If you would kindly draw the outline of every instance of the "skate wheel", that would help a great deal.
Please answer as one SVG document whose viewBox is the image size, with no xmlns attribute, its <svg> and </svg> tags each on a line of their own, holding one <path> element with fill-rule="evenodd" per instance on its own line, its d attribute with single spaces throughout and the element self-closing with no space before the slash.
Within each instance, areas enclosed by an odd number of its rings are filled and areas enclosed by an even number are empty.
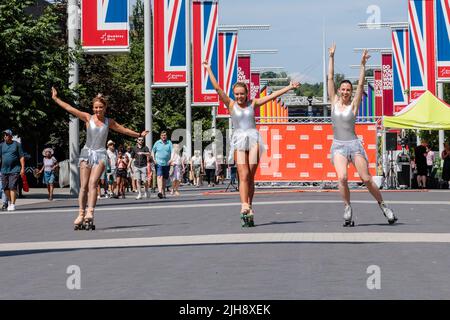
<svg viewBox="0 0 450 320">
<path fill-rule="evenodd" d="M 92 231 L 95 230 L 95 225 L 92 225 L 91 228 Z"/>
</svg>

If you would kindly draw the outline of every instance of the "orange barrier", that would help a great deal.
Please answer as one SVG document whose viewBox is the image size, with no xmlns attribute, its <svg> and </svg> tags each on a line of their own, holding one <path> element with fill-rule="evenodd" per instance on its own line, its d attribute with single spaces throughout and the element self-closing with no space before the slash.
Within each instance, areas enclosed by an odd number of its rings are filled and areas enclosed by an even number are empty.
<svg viewBox="0 0 450 320">
<path fill-rule="evenodd" d="M 328 181 L 337 181 L 337 176 L 334 167 L 331 163 L 330 156 L 330 150 L 333 138 L 332 125 L 328 123 L 308 124 L 294 124 L 281 123 L 279 124 L 258 124 L 257 126 L 268 148 L 266 152 L 262 155 L 255 179 L 255 181 L 290 181 L 305 182 Z M 377 134 L 376 126 L 373 122 L 369 124 L 357 124 L 355 129 L 358 136 L 363 142 L 363 146 L 368 156 L 370 173 L 375 176 L 376 170 L 377 146 L 376 148 Z M 360 181 L 358 174 L 351 164 L 348 173 L 348 181 Z"/>
</svg>

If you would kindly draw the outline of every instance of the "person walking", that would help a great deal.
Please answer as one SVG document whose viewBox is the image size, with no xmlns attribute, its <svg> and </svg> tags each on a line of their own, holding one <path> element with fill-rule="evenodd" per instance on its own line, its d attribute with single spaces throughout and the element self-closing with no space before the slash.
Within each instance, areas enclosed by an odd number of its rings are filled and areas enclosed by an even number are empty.
<svg viewBox="0 0 450 320">
<path fill-rule="evenodd" d="M 200 187 L 200 181 L 202 172 L 204 172 L 203 161 L 201 156 L 201 152 L 198 150 L 194 150 L 194 154 L 191 158 L 190 162 L 190 166 L 192 173 L 193 179 L 193 183 L 195 187 Z"/>
<path fill-rule="evenodd" d="M 119 149 L 117 157 L 117 189 L 118 189 L 117 193 L 117 197 L 122 197 L 122 199 L 125 199 L 125 188 L 127 177 L 127 171 L 129 160 L 129 159 L 124 150 L 120 149 Z"/>
<path fill-rule="evenodd" d="M 58 167 L 58 163 L 55 157 L 53 157 L 54 152 L 52 148 L 45 148 L 42 153 L 44 157 L 43 162 L 43 166 L 39 173 L 39 174 L 43 174 L 43 184 L 47 186 L 48 196 L 48 200 L 51 201 L 53 200 L 53 196 L 55 176 L 55 172 Z"/>
<path fill-rule="evenodd" d="M 171 141 L 167 139 L 167 131 L 162 131 L 160 135 L 160 140 L 156 141 L 152 149 L 152 155 L 155 162 L 156 174 L 157 176 L 158 194 L 159 199 L 166 198 L 166 181 L 169 177 L 170 168 L 169 163 L 172 153 L 172 145 Z"/>
<path fill-rule="evenodd" d="M 145 146 L 145 142 L 143 137 L 139 137 L 137 140 L 137 145 L 132 149 L 131 156 L 133 160 L 133 169 L 135 173 L 136 185 L 138 192 L 136 199 L 137 200 L 144 198 L 148 198 L 149 194 L 148 192 L 147 171 L 147 164 L 151 155 L 149 148 Z M 141 187 L 142 183 L 144 187 L 144 194 L 141 193 Z"/>
<path fill-rule="evenodd" d="M 109 170 L 107 170 L 107 174 L 108 192 L 110 198 L 118 198 L 118 192 L 116 189 L 117 185 L 116 181 L 117 177 L 117 152 L 115 148 L 115 144 L 113 140 L 109 140 L 107 144 L 107 156 L 109 164 Z"/>
<path fill-rule="evenodd" d="M 205 171 L 208 184 L 208 187 L 214 187 L 215 185 L 215 175 L 217 168 L 217 162 L 216 158 L 213 154 L 213 150 L 208 150 L 205 155 L 204 164 Z"/>
<path fill-rule="evenodd" d="M 432 173 L 435 160 L 435 154 L 429 146 L 427 146 L 426 149 L 426 153 L 427 169 L 428 177 L 432 178 Z"/>
<path fill-rule="evenodd" d="M 1 172 L 2 186 L 8 202 L 7 211 L 16 211 L 15 205 L 17 197 L 17 188 L 19 179 L 25 175 L 25 160 L 22 145 L 16 141 L 13 141 L 13 135 L 12 130 L 8 129 L 3 131 L 3 135 L 4 141 L 0 145 Z"/>
<path fill-rule="evenodd" d="M 172 188 L 171 192 L 172 196 L 175 192 L 176 197 L 180 195 L 179 191 L 179 187 L 181 183 L 183 175 L 185 171 L 185 167 L 184 163 L 180 154 L 180 149 L 178 144 L 174 144 L 173 147 L 171 158 L 169 162 L 170 166 L 173 168 L 171 177 L 170 177 L 172 181 Z"/>
</svg>

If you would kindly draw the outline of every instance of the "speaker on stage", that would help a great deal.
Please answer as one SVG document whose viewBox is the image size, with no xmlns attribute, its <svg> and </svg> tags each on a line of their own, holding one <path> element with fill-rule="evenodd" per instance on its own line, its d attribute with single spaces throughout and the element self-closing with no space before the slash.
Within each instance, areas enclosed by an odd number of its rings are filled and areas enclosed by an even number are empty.
<svg viewBox="0 0 450 320">
<path fill-rule="evenodd" d="M 387 132 L 386 135 L 386 150 L 389 151 L 393 151 L 397 150 L 397 133 L 395 132 Z"/>
<path fill-rule="evenodd" d="M 409 189 L 411 186 L 411 168 L 409 163 L 398 163 L 399 169 L 399 170 L 397 173 L 398 182 L 399 186 L 407 186 Z"/>
</svg>

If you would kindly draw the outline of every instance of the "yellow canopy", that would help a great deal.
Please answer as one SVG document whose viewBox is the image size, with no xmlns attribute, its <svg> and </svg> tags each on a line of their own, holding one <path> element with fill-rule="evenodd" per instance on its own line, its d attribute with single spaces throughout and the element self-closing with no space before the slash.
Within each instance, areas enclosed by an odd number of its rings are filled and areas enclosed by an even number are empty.
<svg viewBox="0 0 450 320">
<path fill-rule="evenodd" d="M 436 97 L 431 92 L 427 91 L 421 95 L 421 96 L 406 107 L 395 116 L 385 116 L 383 119 L 383 126 L 389 128 L 418 129 L 425 130 L 450 130 L 450 106 Z"/>
</svg>

